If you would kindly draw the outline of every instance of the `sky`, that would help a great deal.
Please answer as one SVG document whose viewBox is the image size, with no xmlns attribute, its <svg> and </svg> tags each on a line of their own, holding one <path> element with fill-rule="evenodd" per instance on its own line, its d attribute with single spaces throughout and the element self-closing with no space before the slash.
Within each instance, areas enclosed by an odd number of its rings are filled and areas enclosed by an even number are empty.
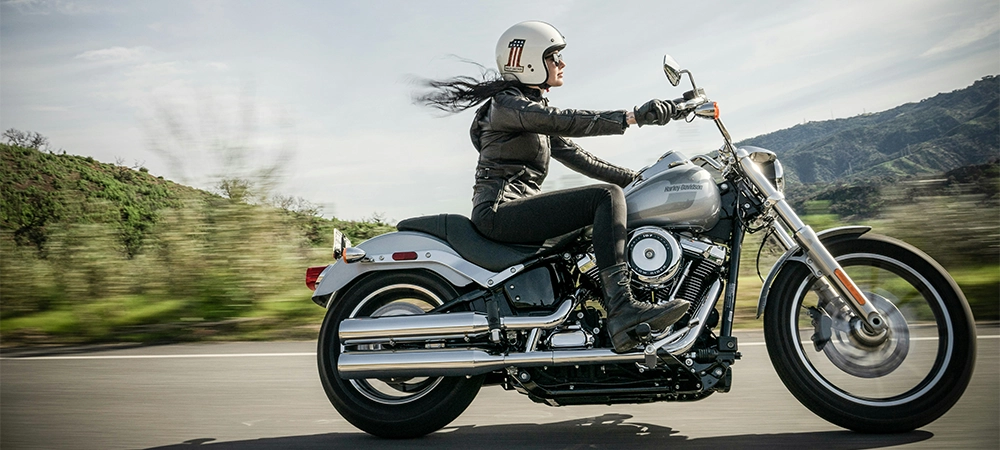
<svg viewBox="0 0 1000 450">
<path fill-rule="evenodd" d="M 809 122 L 876 112 L 968 86 L 984 76 L 1000 74 L 1000 4 L 997 0 L 733 1 L 436 1 L 152 0 L 146 1 L 0 0 L 0 128 L 39 132 L 49 139 L 49 149 L 147 169 L 155 175 L 211 191 L 221 178 L 240 177 L 256 180 L 272 194 L 300 198 L 321 208 L 324 216 L 355 220 L 377 217 L 392 223 L 408 217 L 442 213 L 469 214 L 477 155 L 468 138 L 473 111 L 447 115 L 412 102 L 422 80 L 481 73 L 469 60 L 493 69 L 496 40 L 511 25 L 528 19 L 551 22 L 566 37 L 564 85 L 547 93 L 553 107 L 586 109 L 627 109 L 653 98 L 679 98 L 686 85 L 674 89 L 662 74 L 662 55 L 671 54 L 719 106 L 728 129 L 736 141 Z M 722 141 L 711 121 L 629 129 L 624 136 L 579 138 L 576 142 L 595 155 L 619 165 L 639 170 L 670 149 L 691 155 L 713 151 Z M 552 190 L 589 182 L 554 162 L 543 189 Z"/>
</svg>

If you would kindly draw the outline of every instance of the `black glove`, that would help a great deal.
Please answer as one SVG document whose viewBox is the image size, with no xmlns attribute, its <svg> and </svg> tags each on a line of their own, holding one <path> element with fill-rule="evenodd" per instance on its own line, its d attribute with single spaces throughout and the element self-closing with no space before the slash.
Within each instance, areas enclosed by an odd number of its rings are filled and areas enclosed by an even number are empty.
<svg viewBox="0 0 1000 450">
<path fill-rule="evenodd" d="M 635 119 L 638 126 L 649 125 L 666 125 L 676 113 L 675 105 L 671 102 L 657 99 L 653 99 L 641 106 L 634 109 Z"/>
</svg>

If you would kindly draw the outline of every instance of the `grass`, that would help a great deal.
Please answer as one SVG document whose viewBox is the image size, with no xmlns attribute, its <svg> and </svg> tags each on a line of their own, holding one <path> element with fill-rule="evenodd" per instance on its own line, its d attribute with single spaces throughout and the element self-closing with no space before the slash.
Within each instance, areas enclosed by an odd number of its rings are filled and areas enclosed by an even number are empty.
<svg viewBox="0 0 1000 450">
<path fill-rule="evenodd" d="M 976 268 L 960 268 L 951 270 L 950 273 L 965 294 L 973 310 L 976 320 L 1000 320 L 1000 267 L 994 266 Z"/>
<path fill-rule="evenodd" d="M 314 338 L 325 312 L 300 292 L 293 296 L 290 291 L 288 296 L 279 296 L 256 303 L 254 307 L 245 308 L 239 316 L 221 320 L 207 320 L 191 308 L 188 302 L 175 299 L 164 299 L 153 296 L 117 296 L 86 304 L 70 305 L 54 310 L 34 313 L 0 321 L 0 327 L 5 343 L 16 342 L 31 343 L 40 342 L 66 344 L 119 341 L 179 341 L 213 339 L 242 340 Z"/>
<path fill-rule="evenodd" d="M 76 332 L 79 328 L 79 320 L 75 312 L 71 310 L 57 310 L 55 311 L 47 311 L 25 316 L 0 321 L 0 329 L 3 333 L 8 335 L 13 334 L 18 335 L 43 333 L 48 334 L 63 334 Z"/>
</svg>

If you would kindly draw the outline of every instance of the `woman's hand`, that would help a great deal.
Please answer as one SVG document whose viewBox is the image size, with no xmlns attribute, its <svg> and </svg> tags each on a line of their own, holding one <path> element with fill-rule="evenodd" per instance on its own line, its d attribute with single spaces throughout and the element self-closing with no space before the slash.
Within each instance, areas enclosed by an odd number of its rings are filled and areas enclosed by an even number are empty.
<svg viewBox="0 0 1000 450">
<path fill-rule="evenodd" d="M 670 121 L 676 110 L 673 102 L 656 99 L 654 99 L 639 107 L 635 108 L 633 118 L 640 127 L 644 125 L 664 125 Z"/>
</svg>

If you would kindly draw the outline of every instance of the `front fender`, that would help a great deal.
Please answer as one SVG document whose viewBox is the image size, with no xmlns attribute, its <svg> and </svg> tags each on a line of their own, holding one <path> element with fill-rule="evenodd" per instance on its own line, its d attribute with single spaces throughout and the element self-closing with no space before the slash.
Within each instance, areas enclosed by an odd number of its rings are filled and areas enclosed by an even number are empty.
<svg viewBox="0 0 1000 450">
<path fill-rule="evenodd" d="M 785 265 L 790 261 L 802 261 L 803 252 L 801 248 L 797 246 L 790 249 L 783 254 L 771 269 L 763 284 L 758 303 L 757 314 L 756 316 L 759 320 L 764 310 L 768 294 L 776 276 Z M 828 229 L 816 234 L 824 245 L 843 239 L 855 238 L 864 234 L 870 231 L 872 227 L 866 226 L 846 226 Z"/>
<path fill-rule="evenodd" d="M 435 273 L 457 287 L 462 287 L 474 282 L 486 287 L 497 274 L 482 268 L 465 260 L 445 242 L 432 236 L 417 232 L 402 231 L 379 235 L 356 246 L 365 251 L 366 257 L 361 261 L 350 263 L 339 261 L 328 266 L 322 273 L 322 280 L 317 286 L 312 300 L 323 307 L 328 307 L 339 291 L 359 277 L 369 272 L 391 270 L 425 269 Z M 398 252 L 416 252 L 417 259 L 397 261 L 391 256 Z"/>
</svg>

